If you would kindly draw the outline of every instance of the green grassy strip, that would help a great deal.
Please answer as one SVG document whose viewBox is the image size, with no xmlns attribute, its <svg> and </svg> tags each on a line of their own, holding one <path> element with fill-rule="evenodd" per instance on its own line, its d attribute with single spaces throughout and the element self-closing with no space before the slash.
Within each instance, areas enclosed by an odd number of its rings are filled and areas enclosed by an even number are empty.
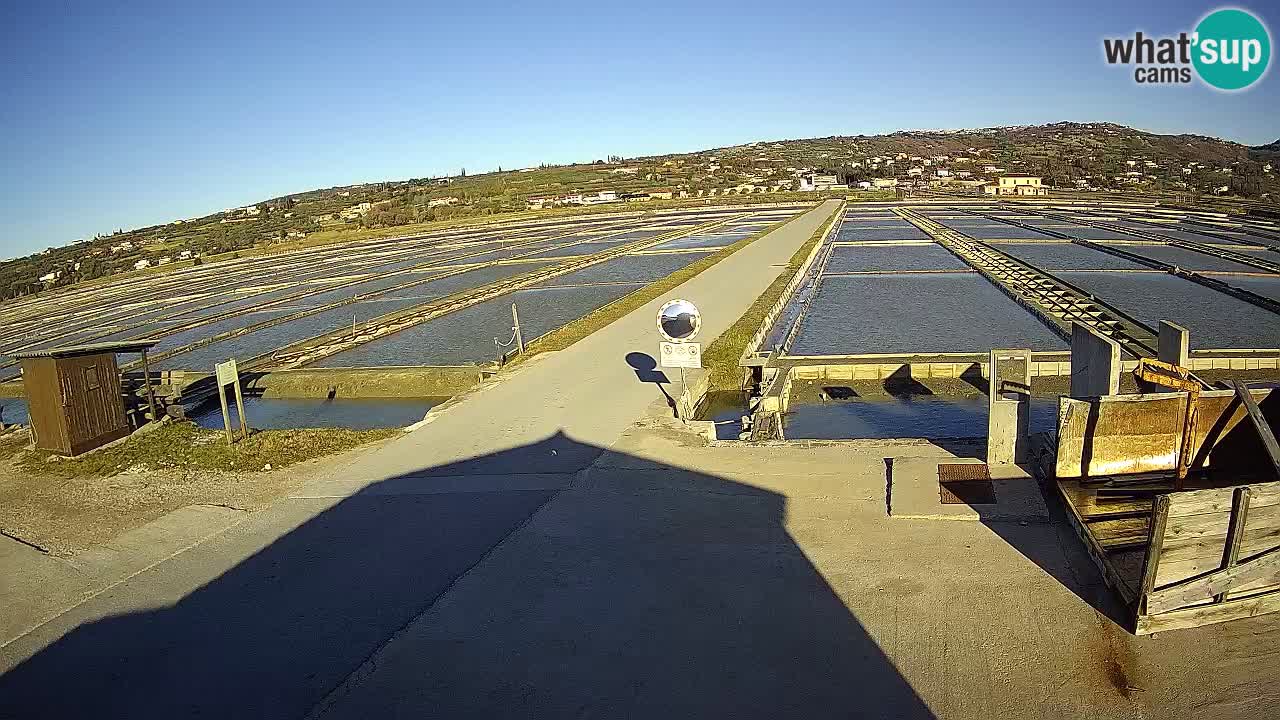
<svg viewBox="0 0 1280 720">
<path fill-rule="evenodd" d="M 562 350 L 655 299 L 667 293 L 760 238 L 791 221 L 794 217 L 774 224 L 754 234 L 705 257 L 666 277 L 625 296 L 534 340 L 526 346 L 526 352 L 513 360 L 513 365 L 538 353 Z"/>
<path fill-rule="evenodd" d="M 189 422 L 173 422 L 132 437 L 120 444 L 75 458 L 61 458 L 41 450 L 25 450 L 17 458 L 18 465 L 31 472 L 69 477 L 107 477 L 132 467 L 153 470 L 209 470 L 243 472 L 261 472 L 268 464 L 274 470 L 294 463 L 348 450 L 357 446 L 397 435 L 402 431 L 397 429 L 359 431 L 333 428 L 252 431 L 249 437 L 228 447 L 222 431 L 205 429 Z"/>
<path fill-rule="evenodd" d="M 743 369 L 738 365 L 747 344 L 751 341 L 769 311 L 779 299 L 815 245 L 821 241 L 833 223 L 837 221 L 842 213 L 837 212 L 825 223 L 793 254 L 786 268 L 735 323 L 710 344 L 702 356 L 704 368 L 708 371 L 711 390 L 740 390 L 743 378 Z"/>
</svg>

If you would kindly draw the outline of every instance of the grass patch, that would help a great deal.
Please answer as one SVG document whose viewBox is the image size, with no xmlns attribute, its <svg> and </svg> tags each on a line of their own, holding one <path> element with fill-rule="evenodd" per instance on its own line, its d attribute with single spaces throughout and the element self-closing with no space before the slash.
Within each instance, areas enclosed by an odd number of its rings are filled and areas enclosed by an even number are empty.
<svg viewBox="0 0 1280 720">
<path fill-rule="evenodd" d="M 562 350 L 682 284 L 760 238 L 796 218 L 794 217 L 776 223 L 752 235 L 707 256 L 669 275 L 542 336 L 529 343 L 524 354 L 516 357 L 512 365 L 539 353 Z"/>
<path fill-rule="evenodd" d="M 765 316 L 782 295 L 787 285 L 799 270 L 804 261 L 817 243 L 821 241 L 830 228 L 843 214 L 840 210 L 815 231 L 813 235 L 794 253 L 785 269 L 738 320 L 707 347 L 702 356 L 704 368 L 708 371 L 710 390 L 740 390 L 744 372 L 739 364 L 742 354 L 764 320 Z"/>
<path fill-rule="evenodd" d="M 248 438 L 228 447 L 222 431 L 205 429 L 189 422 L 173 422 L 133 437 L 118 445 L 74 458 L 63 458 L 41 450 L 26 451 L 17 458 L 17 465 L 30 472 L 68 477 L 107 477 L 128 469 L 195 471 L 259 472 L 269 465 L 274 470 L 294 463 L 348 450 L 363 444 L 392 437 L 401 431 L 396 429 L 358 431 L 341 429 L 304 429 L 252 431 Z"/>
<path fill-rule="evenodd" d="M 22 431 L 14 431 L 0 434 L 0 461 L 4 461 L 17 456 L 24 450 L 30 439 L 30 435 L 26 432 Z"/>
</svg>

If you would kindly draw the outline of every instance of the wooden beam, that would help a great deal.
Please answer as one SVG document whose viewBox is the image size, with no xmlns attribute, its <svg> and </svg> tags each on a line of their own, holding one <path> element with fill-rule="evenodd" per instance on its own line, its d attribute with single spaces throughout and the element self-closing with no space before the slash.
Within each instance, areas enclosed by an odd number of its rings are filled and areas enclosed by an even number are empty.
<svg viewBox="0 0 1280 720">
<path fill-rule="evenodd" d="M 145 391 L 151 415 L 151 422 L 159 422 L 159 418 L 153 388 L 151 384 L 150 373 L 150 369 L 148 360 L 147 349 L 143 348 L 141 351 L 141 359 L 144 377 L 144 383 Z"/>
<path fill-rule="evenodd" d="M 1245 384 L 1239 381 L 1233 381 L 1232 384 L 1235 390 L 1260 437 L 1278 478 L 1280 478 L 1280 446 L 1266 420 Z"/>
<path fill-rule="evenodd" d="M 1135 634 L 1146 635 L 1158 632 L 1197 627 L 1205 625 L 1252 617 L 1280 611 L 1280 592 L 1269 592 L 1264 594 L 1238 599 L 1231 599 L 1219 604 L 1202 605 L 1186 609 L 1169 611 L 1158 615 L 1147 615 L 1139 616 L 1136 623 Z"/>
<path fill-rule="evenodd" d="M 1238 561 L 1248 514 L 1251 492 L 1247 485 L 1236 489 L 1233 496 L 1233 506 L 1230 517 L 1227 536 L 1223 554 L 1222 570 L 1235 566 Z M 1214 603 L 1222 603 L 1226 598 L 1228 593 L 1224 592 L 1214 596 Z"/>
<path fill-rule="evenodd" d="M 1234 496 L 1231 487 L 1226 488 L 1209 488 L 1178 493 L 1171 504 L 1170 517 L 1176 518 L 1217 513 L 1227 513 L 1232 509 Z M 1250 508 L 1255 510 L 1261 507 L 1280 505 L 1280 482 L 1271 481 L 1263 483 L 1250 483 L 1251 493 Z"/>
<path fill-rule="evenodd" d="M 1157 571 L 1162 550 L 1170 503 L 1168 495 L 1159 495 L 1154 499 L 1148 535 L 1148 547 L 1144 558 L 1142 575 L 1138 591 L 1139 616 L 1148 613 L 1146 607 L 1149 596 L 1154 589 Z"/>
<path fill-rule="evenodd" d="M 1237 584 L 1258 579 L 1268 574 L 1274 574 L 1280 571 L 1280 545 L 1266 551 L 1243 563 L 1184 580 L 1151 593 L 1147 598 L 1148 615 L 1179 608 L 1211 595 L 1221 594 Z"/>
</svg>

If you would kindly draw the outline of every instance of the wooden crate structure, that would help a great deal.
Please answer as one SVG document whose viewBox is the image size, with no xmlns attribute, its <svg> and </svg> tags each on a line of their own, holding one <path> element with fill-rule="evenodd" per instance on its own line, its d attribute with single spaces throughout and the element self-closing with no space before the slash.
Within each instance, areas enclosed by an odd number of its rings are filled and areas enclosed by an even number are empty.
<svg viewBox="0 0 1280 720">
<path fill-rule="evenodd" d="M 1057 450 L 1041 467 L 1053 475 L 1070 520 L 1109 585 L 1129 608 L 1128 630 L 1141 635 L 1231 620 L 1280 610 L 1280 486 L 1261 446 L 1262 442 L 1233 391 L 1205 391 L 1192 438 L 1195 475 L 1188 479 L 1187 491 L 1174 492 L 1171 474 L 1182 440 L 1177 425 L 1185 409 L 1185 394 L 1122 395 L 1080 399 L 1063 398 L 1060 405 Z M 1280 417 L 1280 392 L 1252 390 L 1272 428 Z"/>
<path fill-rule="evenodd" d="M 1157 495 L 1154 500 L 1134 631 L 1140 634 L 1207 624 L 1280 610 L 1280 482 Z"/>
<path fill-rule="evenodd" d="M 154 341 L 108 343 L 48 349 L 16 354 L 22 365 L 22 374 L 31 426 L 36 447 L 66 456 L 78 455 L 130 434 L 132 428 L 126 416 L 119 369 L 116 360 L 116 352 L 143 352 L 154 345 Z"/>
</svg>

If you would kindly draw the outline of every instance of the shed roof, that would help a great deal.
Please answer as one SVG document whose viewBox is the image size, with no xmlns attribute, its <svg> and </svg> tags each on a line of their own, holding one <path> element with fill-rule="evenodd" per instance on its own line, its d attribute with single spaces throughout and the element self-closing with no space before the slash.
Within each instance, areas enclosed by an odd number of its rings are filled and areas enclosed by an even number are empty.
<svg viewBox="0 0 1280 720">
<path fill-rule="evenodd" d="M 80 345 L 38 349 L 25 352 L 14 353 L 13 357 L 20 359 L 43 358 L 61 358 L 106 353 L 136 353 L 149 349 L 158 343 L 158 340 L 134 340 L 132 341 L 95 343 Z"/>
</svg>

